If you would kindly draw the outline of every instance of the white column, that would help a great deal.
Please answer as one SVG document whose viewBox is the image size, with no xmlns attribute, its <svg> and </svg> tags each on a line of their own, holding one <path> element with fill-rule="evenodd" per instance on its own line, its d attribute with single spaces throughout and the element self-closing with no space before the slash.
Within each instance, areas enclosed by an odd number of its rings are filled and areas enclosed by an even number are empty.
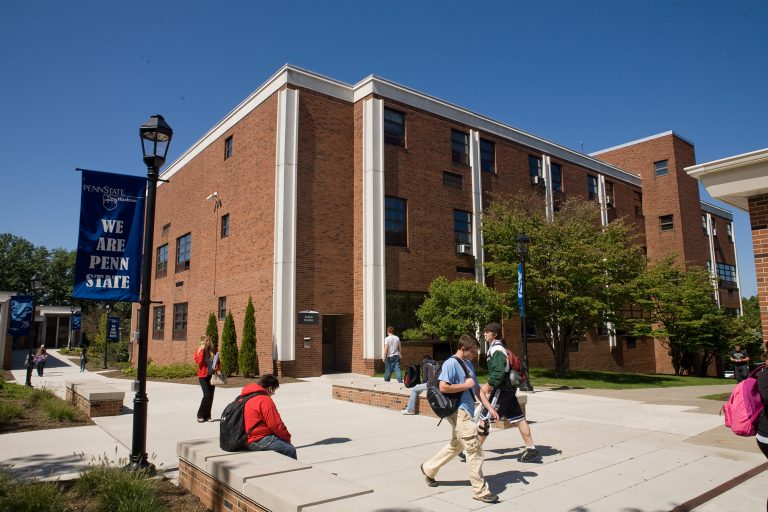
<svg viewBox="0 0 768 512">
<path fill-rule="evenodd" d="M 719 294 L 719 280 L 717 270 L 717 266 L 714 242 L 714 231 L 711 213 L 706 213 L 709 252 L 711 264 L 710 269 L 710 276 L 711 274 L 714 290 L 714 294 L 718 307 L 721 305 Z"/>
<path fill-rule="evenodd" d="M 369 99 L 364 102 L 363 111 L 363 298 L 363 358 L 368 359 L 381 358 L 386 326 L 386 289 L 385 272 L 384 205 L 385 201 L 384 188 L 383 100 Z"/>
<path fill-rule="evenodd" d="M 549 155 L 542 155 L 542 172 L 545 183 L 545 194 L 546 216 L 549 222 L 553 221 L 554 215 L 553 194 L 551 174 L 551 161 Z"/>
<path fill-rule="evenodd" d="M 604 226 L 608 225 L 608 199 L 605 180 L 605 176 L 601 174 L 598 174 L 598 198 L 600 207 L 600 211 L 601 225 Z"/>
<path fill-rule="evenodd" d="M 274 258 L 273 299 L 273 358 L 280 361 L 295 361 L 296 289 L 296 248 L 297 158 L 299 111 L 299 92 L 290 88 L 278 91 L 275 197 Z"/>
<path fill-rule="evenodd" d="M 742 292 L 740 280 L 740 276 L 738 260 L 738 255 L 736 241 L 736 234 L 734 222 L 730 222 L 730 229 L 734 253 L 734 261 L 736 274 L 736 278 L 739 294 L 738 292 L 739 300 L 739 316 L 743 316 L 743 305 Z"/>
<path fill-rule="evenodd" d="M 479 283 L 485 283 L 483 241 L 481 226 L 483 205 L 482 200 L 482 190 L 481 167 L 480 150 L 479 131 L 472 130 L 470 133 L 470 157 L 472 184 L 472 248 L 475 261 L 475 281 Z"/>
</svg>

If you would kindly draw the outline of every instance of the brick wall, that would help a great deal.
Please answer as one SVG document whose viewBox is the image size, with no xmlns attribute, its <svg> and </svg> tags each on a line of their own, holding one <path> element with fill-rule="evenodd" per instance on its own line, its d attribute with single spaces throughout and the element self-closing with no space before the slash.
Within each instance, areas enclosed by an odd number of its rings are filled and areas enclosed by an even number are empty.
<svg viewBox="0 0 768 512">
<path fill-rule="evenodd" d="M 179 459 L 179 483 L 180 487 L 187 490 L 199 498 L 203 505 L 214 512 L 270 512 L 266 509 L 262 508 L 246 497 L 218 481 L 206 473 L 182 459 Z"/>
<path fill-rule="evenodd" d="M 768 348 L 768 194 L 749 197 L 748 201 L 756 272 L 757 286 L 764 342 Z"/>
<path fill-rule="evenodd" d="M 112 416 L 121 415 L 123 412 L 123 401 L 118 399 L 113 400 L 93 401 L 88 400 L 78 393 L 73 393 L 71 388 L 66 388 L 66 401 L 70 403 L 87 414 L 91 418 L 95 417 Z"/>
</svg>

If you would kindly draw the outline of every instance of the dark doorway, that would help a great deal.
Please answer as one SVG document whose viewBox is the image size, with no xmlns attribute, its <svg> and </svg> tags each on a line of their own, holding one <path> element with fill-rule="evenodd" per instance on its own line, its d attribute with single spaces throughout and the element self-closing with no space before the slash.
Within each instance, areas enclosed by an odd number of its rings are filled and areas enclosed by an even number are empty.
<svg viewBox="0 0 768 512">
<path fill-rule="evenodd" d="M 337 325 L 337 318 L 334 316 L 322 316 L 322 373 L 330 373 L 336 370 L 336 347 Z"/>
</svg>

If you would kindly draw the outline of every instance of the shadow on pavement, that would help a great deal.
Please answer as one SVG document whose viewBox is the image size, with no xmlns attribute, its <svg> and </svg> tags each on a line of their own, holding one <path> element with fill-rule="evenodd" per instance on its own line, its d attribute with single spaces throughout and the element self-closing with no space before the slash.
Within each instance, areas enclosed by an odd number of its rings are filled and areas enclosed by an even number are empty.
<svg viewBox="0 0 768 512">
<path fill-rule="evenodd" d="M 321 445 L 326 445 L 337 444 L 349 442 L 352 440 L 350 438 L 342 437 L 331 437 L 333 438 L 328 438 L 321 440 L 306 445 L 298 446 L 294 448 L 304 448 L 312 446 Z"/>
<path fill-rule="evenodd" d="M 487 449 L 483 451 L 487 454 L 491 453 L 495 454 L 499 454 L 499 456 L 489 457 L 486 455 L 485 460 L 496 460 L 517 459 L 523 454 L 523 447 L 516 447 L 513 448 Z M 545 445 L 538 445 L 537 443 L 536 447 L 539 452 L 539 458 L 527 463 L 528 464 L 540 464 L 544 461 L 540 460 L 544 457 L 562 454 L 561 450 Z"/>
<path fill-rule="evenodd" d="M 82 455 L 74 453 L 66 456 L 55 456 L 48 454 L 33 454 L 23 457 L 17 457 L 4 461 L 3 467 L 11 472 L 16 478 L 23 479 L 41 479 L 48 478 L 54 475 L 77 472 L 83 469 L 86 464 L 86 460 Z"/>
</svg>

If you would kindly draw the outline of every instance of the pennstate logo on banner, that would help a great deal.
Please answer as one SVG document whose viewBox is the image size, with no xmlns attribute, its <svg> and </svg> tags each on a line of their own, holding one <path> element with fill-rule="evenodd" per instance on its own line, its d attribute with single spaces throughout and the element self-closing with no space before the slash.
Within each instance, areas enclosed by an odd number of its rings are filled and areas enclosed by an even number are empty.
<svg viewBox="0 0 768 512">
<path fill-rule="evenodd" d="M 83 170 L 82 176 L 80 223 L 74 284 L 72 296 L 80 299 L 134 302 L 139 301 L 145 202 L 146 178 L 111 173 Z"/>
</svg>

